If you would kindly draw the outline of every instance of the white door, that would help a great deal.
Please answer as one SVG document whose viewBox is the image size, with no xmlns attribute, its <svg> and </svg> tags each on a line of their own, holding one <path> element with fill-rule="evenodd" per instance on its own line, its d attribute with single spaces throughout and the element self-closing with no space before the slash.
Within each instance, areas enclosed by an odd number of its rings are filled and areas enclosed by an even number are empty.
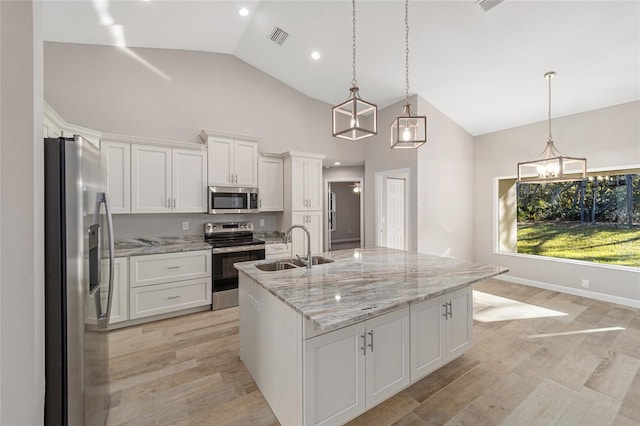
<svg viewBox="0 0 640 426">
<path fill-rule="evenodd" d="M 320 210 L 315 212 L 296 212 L 292 213 L 292 225 L 302 225 L 309 230 L 311 238 L 311 250 L 312 254 L 316 254 L 322 252 L 323 243 L 322 238 L 323 233 L 322 224 L 322 213 Z M 307 237 L 303 230 L 295 229 L 291 233 L 291 253 L 294 255 L 306 256 L 307 252 Z"/>
<path fill-rule="evenodd" d="M 365 356 L 363 351 L 364 323 L 359 323 L 331 332 L 304 341 L 304 391 L 304 425 L 342 424 L 362 413 L 365 409 Z"/>
<path fill-rule="evenodd" d="M 131 183 L 130 178 L 131 174 L 130 157 L 130 150 L 131 146 L 129 143 L 115 142 L 107 142 L 101 142 L 101 150 L 107 161 L 107 191 L 111 206 L 111 213 L 131 213 L 131 204 L 130 191 Z"/>
<path fill-rule="evenodd" d="M 370 408 L 406 387 L 410 382 L 409 308 L 407 307 L 366 321 L 366 408 Z"/>
<path fill-rule="evenodd" d="M 257 144 L 251 142 L 235 141 L 233 166 L 233 185 L 239 187 L 256 188 L 258 184 L 257 166 L 258 162 Z"/>
<path fill-rule="evenodd" d="M 283 162 L 282 158 L 260 157 L 259 161 L 258 170 L 259 178 L 258 182 L 259 194 L 259 207 L 260 211 L 283 211 Z"/>
<path fill-rule="evenodd" d="M 386 197 L 387 201 L 386 218 L 386 223 L 387 247 L 404 250 L 406 249 L 405 238 L 405 180 L 396 178 L 386 178 Z"/>
<path fill-rule="evenodd" d="M 443 304 L 447 301 L 442 297 L 436 297 L 410 306 L 411 338 L 411 381 L 414 382 L 430 373 L 443 364 L 444 360 L 444 338 L 443 334 L 445 318 L 444 317 L 446 310 Z"/>
<path fill-rule="evenodd" d="M 291 189 L 292 211 L 308 210 L 308 202 L 305 191 L 305 181 L 306 159 L 303 158 L 291 157 Z"/>
<path fill-rule="evenodd" d="M 206 152 L 198 150 L 178 149 L 174 148 L 172 151 L 172 206 L 173 212 L 183 212 L 204 213 L 207 209 L 206 203 L 207 179 L 207 165 Z"/>
<path fill-rule="evenodd" d="M 131 197 L 132 201 L 131 212 L 136 213 L 160 213 L 171 212 L 171 148 L 146 145 L 134 145 L 131 148 Z"/>
<path fill-rule="evenodd" d="M 316 159 L 306 159 L 305 182 L 305 192 L 308 203 L 307 208 L 310 210 L 322 210 L 322 160 Z"/>
<path fill-rule="evenodd" d="M 233 162 L 233 157 L 234 141 L 229 139 L 215 138 L 209 138 L 208 143 L 208 184 L 211 186 L 233 186 L 233 172 L 232 168 Z"/>
</svg>

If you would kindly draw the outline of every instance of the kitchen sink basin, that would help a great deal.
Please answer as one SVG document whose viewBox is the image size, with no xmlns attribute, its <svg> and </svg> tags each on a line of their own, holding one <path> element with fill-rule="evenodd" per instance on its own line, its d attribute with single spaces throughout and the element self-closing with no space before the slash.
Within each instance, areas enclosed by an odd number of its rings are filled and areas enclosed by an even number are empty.
<svg viewBox="0 0 640 426">
<path fill-rule="evenodd" d="M 300 267 L 306 267 L 306 258 L 291 258 L 289 259 L 282 259 L 277 261 L 255 265 L 259 270 L 268 272 L 299 268 Z M 320 256 L 312 256 L 312 265 L 318 265 L 335 262 L 334 260 Z"/>
<path fill-rule="evenodd" d="M 256 269 L 257 268 L 263 271 L 267 271 L 269 272 L 274 271 L 278 271 L 297 268 L 297 266 L 289 262 L 277 261 L 263 264 L 256 265 Z"/>
</svg>

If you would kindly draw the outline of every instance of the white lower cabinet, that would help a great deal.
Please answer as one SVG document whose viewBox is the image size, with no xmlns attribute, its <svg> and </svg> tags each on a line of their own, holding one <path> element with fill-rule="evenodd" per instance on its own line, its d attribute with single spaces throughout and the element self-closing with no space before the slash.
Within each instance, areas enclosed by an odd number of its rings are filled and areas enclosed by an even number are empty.
<svg viewBox="0 0 640 426">
<path fill-rule="evenodd" d="M 150 255 L 130 257 L 129 288 L 129 313 L 130 319 L 136 319 L 178 311 L 207 305 L 211 304 L 212 294 L 211 268 L 212 263 L 210 250 Z"/>
<path fill-rule="evenodd" d="M 473 329 L 472 304 L 472 295 L 471 286 L 444 295 L 415 304 L 410 305 L 411 335 L 411 382 L 415 382 L 455 358 L 463 354 L 472 343 Z"/>
<path fill-rule="evenodd" d="M 292 225 L 304 225 L 308 230 L 311 237 L 311 250 L 312 254 L 315 254 L 323 252 L 323 229 L 322 225 L 323 213 L 320 211 L 304 211 L 300 212 L 292 212 Z M 291 234 L 292 250 L 293 255 L 307 256 L 307 236 L 302 230 L 294 229 Z"/>
<path fill-rule="evenodd" d="M 409 354 L 409 308 L 404 308 L 351 326 L 308 339 L 304 345 L 304 424 L 339 424 L 345 422 L 400 391 L 410 383 Z"/>
<path fill-rule="evenodd" d="M 109 324 L 114 324 L 128 320 L 129 311 L 128 306 L 128 259 L 125 257 L 121 258 L 115 258 L 114 263 L 114 271 L 113 292 L 111 312 Z M 101 263 L 101 272 L 102 280 L 100 288 L 102 303 L 103 308 L 107 306 L 109 266 L 109 260 L 103 259 Z M 87 305 L 88 311 L 87 315 L 92 322 L 96 320 L 95 305 L 91 299 Z"/>
</svg>

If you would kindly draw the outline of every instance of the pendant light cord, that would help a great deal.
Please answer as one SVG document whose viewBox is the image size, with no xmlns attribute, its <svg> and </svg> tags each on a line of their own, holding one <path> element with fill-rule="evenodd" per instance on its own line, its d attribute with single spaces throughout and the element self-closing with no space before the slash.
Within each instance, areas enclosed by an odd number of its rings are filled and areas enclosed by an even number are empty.
<svg viewBox="0 0 640 426">
<path fill-rule="evenodd" d="M 357 87 L 356 72 L 356 7 L 355 0 L 352 0 L 352 30 L 353 34 L 352 37 L 352 75 L 353 73 L 352 82 L 352 86 Z"/>
<path fill-rule="evenodd" d="M 551 72 L 547 73 L 544 77 L 548 79 L 548 142 L 552 142 L 551 120 L 551 80 L 555 75 L 555 73 Z"/>
<path fill-rule="evenodd" d="M 408 0 L 405 0 L 405 29 L 406 33 L 405 40 L 406 46 L 405 55 L 406 53 L 405 62 L 405 69 L 406 67 L 405 76 L 406 81 L 405 92 L 405 98 L 407 105 L 409 102 L 409 31 L 408 8 Z"/>
</svg>

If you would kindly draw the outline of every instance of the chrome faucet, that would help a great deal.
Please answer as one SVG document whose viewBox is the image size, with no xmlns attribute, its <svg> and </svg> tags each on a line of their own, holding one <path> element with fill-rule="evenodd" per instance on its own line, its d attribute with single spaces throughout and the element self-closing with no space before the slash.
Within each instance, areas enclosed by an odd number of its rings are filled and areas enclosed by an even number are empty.
<svg viewBox="0 0 640 426">
<path fill-rule="evenodd" d="M 288 243 L 291 231 L 295 228 L 300 228 L 306 233 L 307 237 L 307 259 L 306 263 L 301 259 L 302 263 L 305 264 L 307 269 L 312 269 L 312 262 L 311 247 L 310 240 L 311 236 L 308 230 L 305 226 L 296 224 L 291 226 L 286 232 L 284 239 L 284 243 Z"/>
</svg>

